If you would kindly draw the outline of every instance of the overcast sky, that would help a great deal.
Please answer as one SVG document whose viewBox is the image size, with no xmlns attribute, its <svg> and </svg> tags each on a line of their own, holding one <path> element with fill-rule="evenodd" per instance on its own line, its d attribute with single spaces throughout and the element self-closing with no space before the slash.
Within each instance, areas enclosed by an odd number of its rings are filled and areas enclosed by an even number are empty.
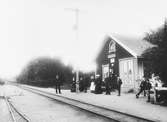
<svg viewBox="0 0 167 122">
<path fill-rule="evenodd" d="M 0 77 L 12 77 L 18 74 L 25 65 L 33 58 L 40 56 L 60 57 L 65 63 L 72 63 L 77 67 L 84 70 L 89 70 L 95 67 L 94 60 L 105 36 L 108 33 L 116 33 L 124 35 L 140 37 L 138 36 L 144 36 L 144 33 L 156 28 L 163 24 L 165 18 L 167 14 L 167 4 L 165 0 L 1 0 L 0 3 L 0 62 Z M 75 12 L 68 10 L 68 8 L 76 8 L 80 9 L 79 18 L 79 40 L 76 41 L 76 34 L 74 28 L 75 20 Z"/>
</svg>

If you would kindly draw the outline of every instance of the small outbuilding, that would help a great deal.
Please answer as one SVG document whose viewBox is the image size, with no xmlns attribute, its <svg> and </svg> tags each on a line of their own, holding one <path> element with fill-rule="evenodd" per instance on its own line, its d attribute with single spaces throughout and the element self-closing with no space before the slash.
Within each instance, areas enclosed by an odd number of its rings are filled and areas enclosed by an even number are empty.
<svg viewBox="0 0 167 122">
<path fill-rule="evenodd" d="M 134 88 L 138 88 L 139 82 L 138 82 L 144 75 L 144 66 L 143 64 L 144 60 L 142 56 L 142 53 L 147 49 L 153 46 L 149 43 L 140 38 L 134 38 L 125 36 L 117 35 L 113 35 L 113 34 L 105 37 L 105 38 L 100 51 L 96 59 L 97 67 L 97 69 L 96 73 L 101 75 L 103 81 L 107 76 L 112 75 L 120 76 L 123 82 L 122 87 L 127 90 L 130 89 Z"/>
</svg>

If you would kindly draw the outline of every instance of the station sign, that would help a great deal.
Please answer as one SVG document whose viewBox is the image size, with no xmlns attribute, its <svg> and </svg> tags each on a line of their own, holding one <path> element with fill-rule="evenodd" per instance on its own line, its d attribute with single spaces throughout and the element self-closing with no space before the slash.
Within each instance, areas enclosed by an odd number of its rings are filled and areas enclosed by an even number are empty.
<svg viewBox="0 0 167 122">
<path fill-rule="evenodd" d="M 116 57 L 116 54 L 110 54 L 109 53 L 108 58 L 112 58 Z"/>
</svg>

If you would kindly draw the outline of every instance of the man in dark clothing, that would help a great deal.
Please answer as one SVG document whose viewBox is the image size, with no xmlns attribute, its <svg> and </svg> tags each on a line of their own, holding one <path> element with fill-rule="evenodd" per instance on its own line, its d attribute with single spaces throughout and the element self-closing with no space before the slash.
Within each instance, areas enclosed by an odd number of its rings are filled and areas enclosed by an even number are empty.
<svg viewBox="0 0 167 122">
<path fill-rule="evenodd" d="M 110 95 L 110 91 L 111 83 L 110 84 L 111 80 L 110 82 L 111 78 L 109 77 L 108 76 L 105 80 L 106 93 L 106 95 Z"/>
<path fill-rule="evenodd" d="M 98 77 L 95 81 L 95 94 L 101 94 L 102 92 L 102 87 L 101 89 L 102 83 L 101 77 Z"/>
<path fill-rule="evenodd" d="M 117 87 L 117 75 L 113 74 L 112 73 L 111 80 L 111 91 L 114 91 Z"/>
<path fill-rule="evenodd" d="M 121 89 L 122 81 L 120 77 L 119 76 L 117 80 L 118 92 L 118 96 L 122 95 L 121 94 Z"/>
<path fill-rule="evenodd" d="M 60 82 L 59 75 L 56 75 L 56 84 L 55 82 L 56 86 L 56 95 L 59 91 L 59 94 L 61 94 Z"/>
<path fill-rule="evenodd" d="M 84 81 L 82 77 L 81 76 L 79 83 L 79 90 L 80 92 L 84 91 Z"/>
<path fill-rule="evenodd" d="M 139 98 L 139 95 L 143 92 L 144 92 L 144 96 L 146 96 L 146 90 L 145 92 L 146 88 L 146 85 L 147 83 L 144 77 L 143 78 L 140 84 L 140 91 L 136 94 L 136 98 Z"/>
<path fill-rule="evenodd" d="M 89 83 L 87 82 L 89 82 L 89 78 L 88 77 L 84 77 L 83 80 L 83 86 L 84 90 L 82 90 L 86 93 L 87 92 L 87 88 Z"/>
<path fill-rule="evenodd" d="M 77 82 L 73 81 L 71 87 L 71 92 L 76 92 L 76 83 Z"/>
<path fill-rule="evenodd" d="M 152 86 L 149 80 L 149 79 L 146 79 L 146 85 L 147 95 L 148 99 L 147 102 L 150 102 L 150 91 L 151 93 L 150 89 L 152 88 Z"/>
</svg>

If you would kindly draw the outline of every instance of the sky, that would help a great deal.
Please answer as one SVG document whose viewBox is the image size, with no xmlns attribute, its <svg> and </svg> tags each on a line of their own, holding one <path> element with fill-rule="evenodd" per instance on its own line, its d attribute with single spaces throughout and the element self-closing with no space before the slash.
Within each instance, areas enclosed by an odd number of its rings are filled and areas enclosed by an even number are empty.
<svg viewBox="0 0 167 122">
<path fill-rule="evenodd" d="M 121 35 L 125 35 L 139 37 L 143 37 L 145 33 L 155 29 L 163 24 L 164 21 L 167 16 L 167 5 L 165 0 L 1 0 L 0 3 L 0 69 L 0 77 L 5 78 L 9 78 L 17 76 L 30 60 L 37 57 L 42 56 L 57 57 L 61 59 L 66 64 L 70 63 L 76 68 L 86 71 L 93 70 L 96 66 L 94 61 L 105 37 L 109 33 L 117 33 Z M 76 31 L 74 27 L 76 23 L 76 16 L 75 12 L 70 9 L 79 9 L 78 24 L 78 37 L 76 40 Z"/>
</svg>

